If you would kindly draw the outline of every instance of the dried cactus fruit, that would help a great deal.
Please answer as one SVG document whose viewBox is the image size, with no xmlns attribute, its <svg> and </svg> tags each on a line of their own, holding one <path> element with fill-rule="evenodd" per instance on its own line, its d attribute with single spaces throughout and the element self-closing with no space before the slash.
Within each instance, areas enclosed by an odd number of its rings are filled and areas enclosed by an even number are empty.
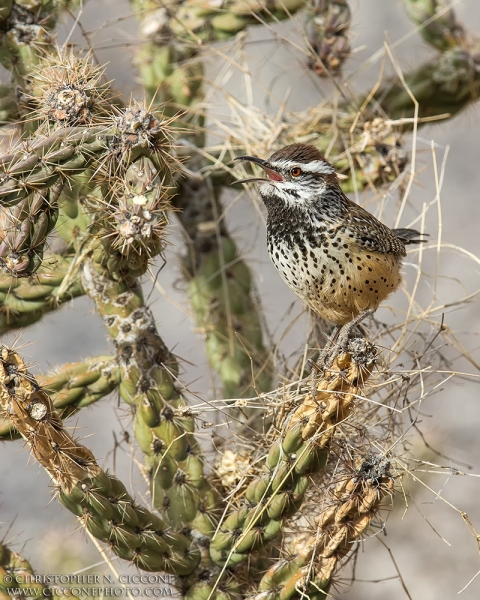
<svg viewBox="0 0 480 600">
<path fill-rule="evenodd" d="M 105 79 L 105 67 L 94 64 L 90 53 L 83 56 L 68 49 L 66 50 L 54 47 L 53 51 L 44 56 L 35 70 L 31 73 L 28 97 L 30 104 L 36 108 L 30 118 L 45 121 L 46 129 L 51 133 L 55 127 L 65 127 L 82 125 L 89 126 L 105 123 L 111 113 L 113 94 L 109 84 Z"/>
<path fill-rule="evenodd" d="M 53 373 L 37 377 L 37 382 L 48 393 L 59 416 L 64 419 L 76 413 L 80 409 L 91 405 L 107 395 L 117 388 L 120 382 L 119 368 L 114 358 L 110 356 L 98 356 L 75 363 L 67 363 Z M 16 439 L 19 435 L 7 415 L 2 415 L 0 419 L 0 440 Z"/>
<path fill-rule="evenodd" d="M 344 62 L 349 58 L 351 51 L 348 33 L 352 16 L 347 0 L 312 0 L 307 11 L 306 35 L 313 53 L 308 65 L 318 76 L 336 75 L 340 74 Z"/>
</svg>

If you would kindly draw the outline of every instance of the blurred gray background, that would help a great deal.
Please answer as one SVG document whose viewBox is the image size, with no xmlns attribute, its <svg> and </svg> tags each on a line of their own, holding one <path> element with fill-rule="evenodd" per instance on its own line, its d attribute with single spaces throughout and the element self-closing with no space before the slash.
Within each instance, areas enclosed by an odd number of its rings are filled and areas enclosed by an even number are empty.
<svg viewBox="0 0 480 600">
<path fill-rule="evenodd" d="M 359 556 L 353 589 L 345 578 L 331 593 L 335 598 L 363 600 L 400 599 L 428 600 L 453 598 L 480 569 L 478 546 L 459 511 L 467 513 L 474 526 L 480 531 L 480 479 L 476 476 L 452 476 L 446 473 L 429 475 L 425 480 L 434 491 L 440 493 L 456 510 L 419 485 L 407 511 L 401 500 L 387 523 L 386 535 L 367 539 Z M 29 458 L 19 442 L 0 445 L 0 509 L 1 535 L 14 520 L 7 536 L 30 558 L 39 573 L 51 573 L 61 566 L 65 573 L 102 560 L 69 513 L 52 501 L 47 477 Z M 424 127 L 419 134 L 417 172 L 406 217 L 414 218 L 436 196 L 430 140 L 434 141 L 439 165 L 449 147 L 442 192 L 442 240 L 479 255 L 480 205 L 480 108 L 474 105 L 452 120 L 440 125 Z M 230 229 L 254 268 L 257 285 L 270 330 L 287 355 L 303 346 L 309 318 L 303 313 L 293 331 L 283 336 L 292 318 L 304 310 L 279 277 L 268 259 L 264 238 L 264 228 L 256 207 L 246 195 L 227 194 L 224 198 Z M 206 398 L 212 382 L 201 340 L 191 320 L 175 251 L 182 247 L 177 224 L 172 220 L 166 266 L 156 279 L 165 292 L 161 294 L 148 277 L 144 286 L 165 342 L 184 361 L 182 381 Z M 111 352 L 101 320 L 94 313 L 89 299 L 81 298 L 26 331 L 6 336 L 5 343 L 18 338 L 23 354 L 38 372 L 91 355 Z M 422 429 L 430 443 L 448 456 L 473 466 L 469 473 L 480 474 L 480 389 L 472 377 L 449 383 L 424 406 Z M 246 46 L 254 76 L 279 98 L 288 97 L 288 108 L 300 111 L 318 103 L 331 92 L 327 83 L 306 76 L 300 60 L 288 43 L 281 43 L 261 27 L 252 27 Z M 126 1 L 91 0 L 85 7 L 81 18 L 101 62 L 108 62 L 108 75 L 125 94 L 141 96 L 132 59 L 138 41 L 137 26 Z M 352 0 L 354 54 L 345 71 L 355 91 L 368 91 L 378 78 L 379 63 L 358 76 L 359 68 L 389 40 L 392 44 L 413 30 L 400 1 Z M 103 465 L 115 471 L 141 498 L 146 489 L 133 463 L 128 446 L 113 452 L 114 440 L 130 422 L 115 396 L 81 412 L 71 423 Z M 439 299 L 443 301 L 459 297 L 480 288 L 479 264 L 458 253 L 448 251 L 442 259 Z M 458 333 L 460 340 L 478 358 L 480 313 L 477 302 L 446 313 L 446 324 Z M 393 50 L 403 71 L 413 67 L 432 53 L 415 33 Z M 480 3 L 475 0 L 462 0 L 456 7 L 459 20 L 480 36 Z M 237 98 L 244 99 L 243 82 L 236 74 L 225 83 L 225 89 Z M 300 19 L 291 24 L 275 26 L 274 31 L 289 39 L 297 39 Z M 459 596 L 465 600 L 480 598 L 480 576 Z M 436 240 L 438 225 L 435 205 L 427 216 L 427 229 Z M 214 81 L 222 62 L 218 57 L 209 59 L 207 76 Z M 255 87 L 254 102 L 264 110 L 267 99 L 263 91 Z M 405 265 L 407 288 L 415 280 L 415 268 Z M 427 305 L 431 289 L 426 283 L 418 293 Z M 213 97 L 223 115 L 228 113 L 220 93 Z M 479 376 L 473 365 L 463 362 L 454 366 Z M 400 316 L 384 308 L 380 318 L 387 321 Z M 65 39 L 72 25 L 71 19 L 61 28 L 60 39 Z M 77 28 L 70 41 L 86 45 Z M 403 300 L 400 292 L 393 303 L 401 308 Z M 375 204 L 367 204 L 370 211 L 375 212 Z M 423 451 L 418 439 L 411 439 Z"/>
</svg>

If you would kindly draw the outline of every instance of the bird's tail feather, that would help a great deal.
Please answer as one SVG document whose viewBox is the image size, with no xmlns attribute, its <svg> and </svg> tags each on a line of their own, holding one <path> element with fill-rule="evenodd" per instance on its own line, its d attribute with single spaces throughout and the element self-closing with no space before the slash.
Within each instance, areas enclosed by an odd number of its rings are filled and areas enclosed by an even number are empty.
<svg viewBox="0 0 480 600">
<path fill-rule="evenodd" d="M 401 228 L 399 229 L 393 229 L 393 233 L 406 245 L 411 244 L 417 244 L 422 243 L 427 241 L 426 239 L 422 239 L 422 236 L 426 236 L 430 235 L 426 233 L 421 233 L 415 230 L 406 228 Z"/>
</svg>

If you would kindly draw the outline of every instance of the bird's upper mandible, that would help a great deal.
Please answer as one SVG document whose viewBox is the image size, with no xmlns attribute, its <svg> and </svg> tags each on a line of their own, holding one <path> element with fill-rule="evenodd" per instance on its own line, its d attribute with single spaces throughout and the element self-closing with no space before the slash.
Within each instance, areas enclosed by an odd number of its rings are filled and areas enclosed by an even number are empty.
<svg viewBox="0 0 480 600">
<path fill-rule="evenodd" d="M 241 160 L 251 162 L 260 166 L 266 172 L 267 178 L 249 178 L 236 181 L 235 183 L 244 183 L 254 181 L 291 181 L 296 179 L 300 180 L 301 176 L 330 175 L 335 173 L 334 167 L 326 160 L 318 149 L 314 146 L 301 143 L 296 143 L 283 147 L 270 156 L 267 160 L 247 155 L 238 157 L 234 160 Z"/>
</svg>

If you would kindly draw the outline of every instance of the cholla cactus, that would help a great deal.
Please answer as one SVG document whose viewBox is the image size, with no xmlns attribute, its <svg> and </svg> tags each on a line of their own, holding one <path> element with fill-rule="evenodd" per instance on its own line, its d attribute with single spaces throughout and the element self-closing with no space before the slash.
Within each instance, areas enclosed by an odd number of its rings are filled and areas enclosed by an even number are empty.
<svg viewBox="0 0 480 600">
<path fill-rule="evenodd" d="M 105 326 L 114 351 L 61 366 L 52 373 L 34 376 L 22 357 L 21 349 L 0 343 L 0 441 L 11 443 L 23 439 L 33 458 L 48 472 L 58 502 L 76 516 L 81 527 L 113 554 L 142 570 L 174 574 L 180 596 L 190 600 L 322 600 L 333 594 L 342 569 L 360 545 L 383 521 L 411 468 L 402 415 L 410 410 L 418 387 L 421 399 L 441 386 L 446 368 L 443 355 L 431 345 L 444 330 L 427 339 L 414 320 L 414 292 L 399 333 L 395 325 L 368 324 L 325 367 L 308 373 L 308 359 L 319 355 L 316 341 L 297 365 L 284 359 L 269 335 L 255 285 L 255 271 L 242 254 L 226 221 L 222 195 L 237 176 L 235 157 L 244 153 L 267 156 L 283 145 L 299 141 L 316 145 L 334 163 L 345 191 L 374 190 L 378 196 L 410 189 L 413 179 L 404 132 L 422 125 L 426 117 L 451 116 L 478 98 L 478 41 L 463 28 L 446 2 L 405 2 L 409 15 L 438 54 L 429 62 L 397 78 L 380 82 L 366 97 L 349 92 L 301 112 L 283 110 L 273 117 L 229 97 L 233 118 L 227 124 L 209 109 L 212 85 L 206 80 L 204 60 L 213 44 L 235 41 L 242 60 L 228 60 L 242 66 L 245 32 L 254 23 L 266 28 L 291 20 L 305 29 L 302 63 L 316 75 L 334 80 L 351 54 L 351 10 L 347 1 L 131 1 L 143 37 L 134 57 L 143 85 L 143 101 L 121 99 L 93 53 L 57 44 L 54 30 L 63 7 L 74 8 L 64 0 L 15 0 L 0 6 L 0 62 L 12 75 L 0 88 L 0 122 L 17 129 L 0 157 L 0 331 L 5 332 L 27 327 L 77 296 L 88 295 Z M 182 382 L 181 361 L 163 341 L 141 284 L 168 243 L 168 224 L 175 218 L 181 225 L 185 244 L 178 252 L 192 319 L 203 338 L 208 359 L 222 392 L 193 404 Z M 136 464 L 149 486 L 134 498 L 123 483 L 100 466 L 92 451 L 77 439 L 65 420 L 115 391 L 132 423 L 132 442 L 144 456 Z M 19 575 L 35 573 L 29 563 L 4 541 L 0 542 L 0 596 L 24 595 Z M 331 333 L 326 323 L 315 323 L 325 338 Z M 42 584 L 35 589 L 44 595 L 56 594 Z M 419 314 L 433 323 L 434 308 Z M 206 443 L 203 429 L 213 435 L 213 447 Z"/>
<path fill-rule="evenodd" d="M 351 12 L 347 0 L 315 0 L 312 4 L 312 8 L 307 25 L 307 33 L 309 42 L 316 57 L 312 59 L 309 66 L 320 76 L 324 76 L 328 74 L 338 74 L 341 70 L 342 65 L 352 52 L 348 36 L 348 31 L 351 20 Z"/>
</svg>

